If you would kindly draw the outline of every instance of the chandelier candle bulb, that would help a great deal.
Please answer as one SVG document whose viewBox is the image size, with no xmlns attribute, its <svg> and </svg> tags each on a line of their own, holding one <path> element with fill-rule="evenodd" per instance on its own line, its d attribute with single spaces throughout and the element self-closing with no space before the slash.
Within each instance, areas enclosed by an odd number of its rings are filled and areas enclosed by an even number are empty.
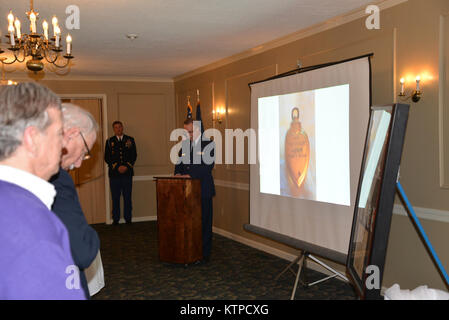
<svg viewBox="0 0 449 320">
<path fill-rule="evenodd" d="M 47 41 L 48 41 L 48 24 L 46 20 L 44 20 L 42 24 L 44 32 L 44 36 Z"/>
<path fill-rule="evenodd" d="M 19 40 L 21 37 L 21 24 L 20 22 L 16 17 L 15 21 L 15 25 L 16 29 L 17 37 Z"/>
<path fill-rule="evenodd" d="M 56 32 L 58 24 L 58 20 L 56 16 L 53 16 L 52 21 L 53 28 L 54 32 L 54 36 L 56 37 L 56 33 L 58 32 Z"/>
<path fill-rule="evenodd" d="M 30 21 L 31 33 L 36 33 L 36 16 L 34 12 L 31 12 L 29 17 Z"/>
<path fill-rule="evenodd" d="M 9 26 L 12 26 L 14 22 L 14 14 L 13 16 L 12 12 L 11 10 L 7 17 L 9 22 Z"/>
<path fill-rule="evenodd" d="M 67 48 L 67 55 L 71 55 L 71 51 L 72 39 L 69 33 L 66 38 Z"/>
<path fill-rule="evenodd" d="M 60 29 L 57 25 L 55 28 L 55 44 L 56 48 L 59 48 L 60 36 Z"/>
<path fill-rule="evenodd" d="M 13 24 L 12 26 L 11 24 L 8 28 L 8 29 L 10 36 L 10 42 L 11 46 L 15 46 L 14 28 Z"/>
<path fill-rule="evenodd" d="M 420 76 L 417 76 L 416 79 L 416 91 L 419 92 L 420 90 L 420 80 L 421 80 Z"/>
</svg>

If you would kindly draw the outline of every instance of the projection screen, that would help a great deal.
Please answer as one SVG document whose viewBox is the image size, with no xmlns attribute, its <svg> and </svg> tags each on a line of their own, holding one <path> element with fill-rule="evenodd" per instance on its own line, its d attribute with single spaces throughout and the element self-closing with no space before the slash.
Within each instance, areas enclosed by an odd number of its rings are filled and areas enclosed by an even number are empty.
<svg viewBox="0 0 449 320">
<path fill-rule="evenodd" d="M 257 132 L 257 163 L 250 166 L 250 225 L 255 226 L 315 245 L 346 254 L 348 250 L 356 195 L 369 116 L 370 98 L 370 57 L 366 56 L 292 75 L 251 84 L 251 127 Z"/>
</svg>

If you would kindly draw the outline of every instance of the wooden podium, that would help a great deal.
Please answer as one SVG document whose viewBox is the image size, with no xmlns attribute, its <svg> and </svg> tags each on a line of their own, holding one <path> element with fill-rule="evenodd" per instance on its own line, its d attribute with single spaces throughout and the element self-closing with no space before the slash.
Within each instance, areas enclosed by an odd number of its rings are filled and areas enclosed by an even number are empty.
<svg viewBox="0 0 449 320">
<path fill-rule="evenodd" d="M 159 255 L 160 260 L 165 262 L 187 264 L 202 260 L 202 232 L 201 185 L 199 179 L 181 178 L 173 176 L 171 177 L 155 177 L 157 194 L 157 216 Z"/>
</svg>

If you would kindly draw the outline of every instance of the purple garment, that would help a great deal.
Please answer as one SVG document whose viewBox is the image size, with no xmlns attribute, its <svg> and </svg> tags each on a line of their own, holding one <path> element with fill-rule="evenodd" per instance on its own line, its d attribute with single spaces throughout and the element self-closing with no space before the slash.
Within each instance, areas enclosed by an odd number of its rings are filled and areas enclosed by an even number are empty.
<svg viewBox="0 0 449 320">
<path fill-rule="evenodd" d="M 15 300 L 23 299 L 36 300 L 52 299 L 73 300 L 84 300 L 85 298 L 82 288 L 76 289 L 79 279 L 79 275 L 73 268 L 74 263 L 72 258 L 67 230 L 56 215 L 52 212 L 31 192 L 16 185 L 0 180 L 0 300 L 10 299 Z"/>
</svg>

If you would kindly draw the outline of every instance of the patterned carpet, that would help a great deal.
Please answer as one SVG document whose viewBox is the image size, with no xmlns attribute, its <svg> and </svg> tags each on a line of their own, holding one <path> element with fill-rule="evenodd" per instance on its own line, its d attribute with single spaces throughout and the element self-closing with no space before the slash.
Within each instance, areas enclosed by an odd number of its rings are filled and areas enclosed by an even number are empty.
<svg viewBox="0 0 449 320">
<path fill-rule="evenodd" d="M 97 300 L 257 300 L 286 300 L 290 299 L 295 279 L 295 275 L 287 270 L 278 281 L 274 279 L 290 262 L 218 235 L 214 233 L 211 259 L 208 263 L 186 266 L 160 262 L 158 258 L 157 222 L 142 222 L 129 225 L 123 224 L 116 226 L 101 224 L 92 226 L 97 230 L 101 240 L 101 253 L 105 277 L 105 287 L 92 299 Z M 356 300 L 355 293 L 350 285 L 337 279 L 332 279 L 308 288 L 298 287 L 294 298 L 298 300 Z M 308 268 L 306 275 L 308 283 L 321 279 L 323 275 Z"/>
</svg>

